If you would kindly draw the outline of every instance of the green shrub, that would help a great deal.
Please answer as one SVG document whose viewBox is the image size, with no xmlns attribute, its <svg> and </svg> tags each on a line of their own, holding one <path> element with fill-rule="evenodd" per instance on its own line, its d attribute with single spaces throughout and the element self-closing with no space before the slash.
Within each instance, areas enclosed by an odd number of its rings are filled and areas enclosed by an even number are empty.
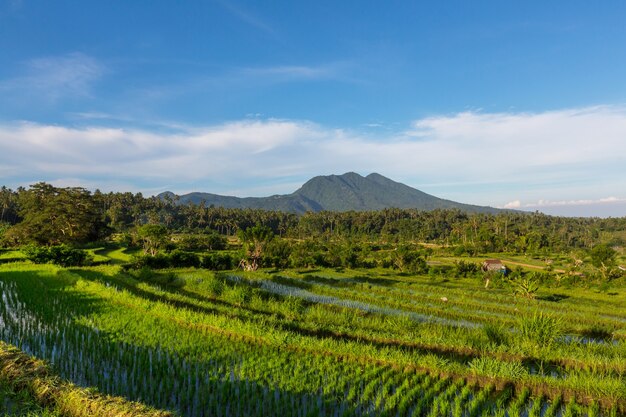
<svg viewBox="0 0 626 417">
<path fill-rule="evenodd" d="M 212 232 L 207 234 L 193 235 L 183 235 L 176 244 L 179 249 L 186 251 L 195 251 L 218 250 L 224 250 L 227 246 L 227 241 L 226 237 L 215 232 Z"/>
<path fill-rule="evenodd" d="M 153 256 L 148 255 L 144 255 L 134 256 L 131 262 L 123 267 L 126 269 L 141 269 L 147 267 L 153 269 L 162 269 L 170 267 L 170 262 L 169 257 L 163 254 L 159 253 Z"/>
<path fill-rule="evenodd" d="M 179 250 L 174 250 L 169 256 L 169 262 L 170 266 L 175 268 L 180 267 L 199 267 L 201 263 L 199 256 L 193 253 Z"/>
<path fill-rule="evenodd" d="M 237 263 L 237 261 L 232 255 L 228 253 L 215 252 L 207 255 L 202 259 L 202 267 L 211 270 L 219 271 L 224 270 L 232 270 Z"/>
<path fill-rule="evenodd" d="M 33 245 L 29 245 L 22 248 L 22 251 L 28 259 L 37 264 L 52 263 L 65 267 L 74 266 L 81 266 L 87 264 L 90 259 L 88 253 L 79 249 L 75 249 L 65 245 L 61 245 L 46 247 Z"/>
</svg>

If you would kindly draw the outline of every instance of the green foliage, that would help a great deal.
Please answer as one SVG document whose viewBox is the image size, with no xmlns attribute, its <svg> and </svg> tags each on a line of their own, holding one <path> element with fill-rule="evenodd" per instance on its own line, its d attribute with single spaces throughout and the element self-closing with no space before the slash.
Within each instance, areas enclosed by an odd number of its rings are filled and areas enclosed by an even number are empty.
<svg viewBox="0 0 626 417">
<path fill-rule="evenodd" d="M 428 266 L 425 260 L 422 256 L 419 250 L 407 245 L 400 245 L 393 251 L 391 256 L 394 267 L 403 272 L 407 272 L 416 274 L 419 273 L 428 273 Z"/>
<path fill-rule="evenodd" d="M 494 345 L 506 345 L 509 339 L 509 335 L 506 329 L 501 325 L 490 323 L 488 323 L 483 326 L 483 330 L 484 334 L 489 342 Z"/>
<path fill-rule="evenodd" d="M 609 246 L 605 244 L 599 244 L 594 246 L 590 253 L 591 259 L 594 266 L 599 268 L 603 266 L 608 267 L 615 265 L 616 257 L 617 253 L 614 249 Z"/>
<path fill-rule="evenodd" d="M 27 245 L 22 248 L 22 251 L 30 261 L 39 264 L 51 263 L 66 267 L 71 266 L 81 266 L 90 262 L 90 258 L 88 253 L 82 250 L 72 248 L 66 245 L 60 245 L 44 247 L 33 245 Z"/>
<path fill-rule="evenodd" d="M 518 276 L 510 281 L 513 291 L 516 296 L 528 299 L 534 299 L 539 289 L 539 285 L 534 275 L 532 276 Z"/>
<path fill-rule="evenodd" d="M 140 269 L 146 267 L 153 269 L 161 269 L 168 268 L 170 265 L 169 255 L 158 253 L 153 256 L 143 254 L 141 255 L 133 256 L 131 262 L 124 265 L 125 269 Z"/>
<path fill-rule="evenodd" d="M 197 269 L 158 271 L 145 268 L 124 273 L 115 265 L 66 270 L 26 263 L 0 266 L 0 285 L 3 296 L 0 306 L 0 339 L 18 341 L 74 379 L 164 408 L 183 411 L 190 417 L 205 415 L 259 416 L 340 415 L 414 415 L 439 416 L 521 415 L 530 409 L 547 408 L 549 400 L 535 396 L 530 404 L 524 386 L 538 387 L 551 395 L 565 390 L 579 398 L 597 398 L 599 404 L 624 402 L 623 343 L 556 343 L 536 349 L 528 345 L 519 329 L 510 330 L 518 317 L 532 311 L 528 303 L 513 303 L 506 291 L 481 291 L 477 280 L 465 279 L 432 282 L 428 277 L 408 275 L 391 271 L 360 271 L 331 269 L 215 273 Z M 624 332 L 619 320 L 603 317 L 608 314 L 622 315 L 621 296 L 575 290 L 562 290 L 571 296 L 558 303 L 538 301 L 556 317 L 576 316 L 567 331 L 581 322 L 615 322 L 615 332 Z M 545 360 L 549 369 L 531 376 L 522 363 Z M 612 305 L 597 304 L 596 300 L 614 300 Z M 482 386 L 472 386 L 465 381 L 475 381 Z"/>
<path fill-rule="evenodd" d="M 239 238 L 243 243 L 246 256 L 245 262 L 248 269 L 252 270 L 256 270 L 260 265 L 261 260 L 267 245 L 274 239 L 274 233 L 270 227 L 259 224 L 244 230 L 240 230 L 238 234 Z"/>
<path fill-rule="evenodd" d="M 149 266 L 145 266 L 131 274 L 139 280 L 150 284 L 165 288 L 175 288 L 173 289 L 181 288 L 185 285 L 185 281 L 181 279 L 173 272 L 159 272 L 152 270 Z"/>
<path fill-rule="evenodd" d="M 292 247 L 288 241 L 281 239 L 273 239 L 267 243 L 263 257 L 262 263 L 267 266 L 272 266 L 278 268 L 287 268 L 289 265 L 289 258 L 292 252 Z"/>
<path fill-rule="evenodd" d="M 223 293 L 224 298 L 228 301 L 235 305 L 240 307 L 247 304 L 251 300 L 253 293 L 252 289 L 249 286 L 241 284 L 236 284 L 231 286 L 226 287 Z"/>
<path fill-rule="evenodd" d="M 462 277 L 473 276 L 480 272 L 480 265 L 474 262 L 461 260 L 454 262 L 454 273 L 456 277 Z"/>
<path fill-rule="evenodd" d="M 548 347 L 557 341 L 563 335 L 563 325 L 562 320 L 541 312 L 536 312 L 531 315 L 525 315 L 520 318 L 518 322 L 518 329 L 522 338 L 540 347 Z"/>
<path fill-rule="evenodd" d="M 11 246 L 11 242 L 4 238 L 7 232 L 11 227 L 11 225 L 5 222 L 0 222 L 0 247 L 7 246 Z"/>
<path fill-rule="evenodd" d="M 492 377 L 503 377 L 515 380 L 521 379 L 528 375 L 528 372 L 520 362 L 508 362 L 489 357 L 481 357 L 473 360 L 468 364 L 469 367 L 472 372 L 477 375 Z"/>
<path fill-rule="evenodd" d="M 227 247 L 227 241 L 226 237 L 215 232 L 211 232 L 206 234 L 185 234 L 176 242 L 176 246 L 180 249 L 186 251 L 203 251 L 222 250 Z"/>
<path fill-rule="evenodd" d="M 323 249 L 319 242 L 311 240 L 305 240 L 305 241 L 296 243 L 292 248 L 289 260 L 292 267 L 297 268 L 320 266 L 325 265 L 325 258 Z"/>
<path fill-rule="evenodd" d="M 75 187 L 69 188 L 58 188 L 45 183 L 38 183 L 31 186 L 29 190 L 23 190 L 18 194 L 17 199 L 21 221 L 6 232 L 4 240 L 22 244 L 31 243 L 42 245 L 48 245 L 78 243 L 97 239 L 105 230 L 90 192 L 82 188 Z"/>
<path fill-rule="evenodd" d="M 221 252 L 213 252 L 206 255 L 202 258 L 202 267 L 208 269 L 216 271 L 230 270 L 236 268 L 239 258 L 229 253 Z"/>
<path fill-rule="evenodd" d="M 219 296 L 223 293 L 225 286 L 224 281 L 220 276 L 214 275 L 206 280 L 205 284 L 208 292 L 211 296 Z"/>
<path fill-rule="evenodd" d="M 179 250 L 173 250 L 169 255 L 169 265 L 174 268 L 189 267 L 199 267 L 201 264 L 201 260 L 199 256 L 195 253 L 187 252 Z"/>
<path fill-rule="evenodd" d="M 147 224 L 141 226 L 136 229 L 137 238 L 141 241 L 143 247 L 144 253 L 154 256 L 157 254 L 158 250 L 164 247 L 168 243 L 170 232 L 165 226 L 158 224 Z"/>
</svg>

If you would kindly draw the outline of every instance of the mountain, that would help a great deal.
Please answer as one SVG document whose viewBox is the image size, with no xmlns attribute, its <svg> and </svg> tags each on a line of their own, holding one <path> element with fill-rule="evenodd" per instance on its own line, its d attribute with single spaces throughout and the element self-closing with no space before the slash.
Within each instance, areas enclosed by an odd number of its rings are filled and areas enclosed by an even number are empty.
<svg viewBox="0 0 626 417">
<path fill-rule="evenodd" d="M 365 177 L 351 172 L 342 175 L 317 176 L 308 181 L 299 189 L 291 194 L 266 197 L 253 197 L 243 198 L 196 192 L 178 196 L 170 192 L 160 193 L 158 197 L 164 199 L 174 199 L 179 204 L 199 204 L 204 201 L 206 206 L 214 205 L 229 208 L 252 208 L 302 213 L 309 211 L 317 212 L 322 210 L 335 211 L 361 211 L 380 210 L 386 208 L 411 208 L 428 211 L 436 209 L 457 209 L 468 212 L 496 213 L 500 210 L 494 208 L 464 204 L 439 198 L 390 179 L 374 172 Z"/>
</svg>

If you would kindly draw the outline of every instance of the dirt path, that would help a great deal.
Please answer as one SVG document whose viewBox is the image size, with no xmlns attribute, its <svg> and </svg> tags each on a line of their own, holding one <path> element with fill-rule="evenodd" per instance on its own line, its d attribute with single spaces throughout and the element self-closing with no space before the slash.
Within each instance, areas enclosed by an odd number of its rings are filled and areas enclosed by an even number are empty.
<svg viewBox="0 0 626 417">
<path fill-rule="evenodd" d="M 532 265 L 510 260 L 502 259 L 503 263 L 515 265 L 537 270 L 545 270 L 545 268 L 540 266 Z M 565 270 L 561 269 L 553 269 L 552 273 L 553 272 L 561 273 L 565 273 Z"/>
</svg>

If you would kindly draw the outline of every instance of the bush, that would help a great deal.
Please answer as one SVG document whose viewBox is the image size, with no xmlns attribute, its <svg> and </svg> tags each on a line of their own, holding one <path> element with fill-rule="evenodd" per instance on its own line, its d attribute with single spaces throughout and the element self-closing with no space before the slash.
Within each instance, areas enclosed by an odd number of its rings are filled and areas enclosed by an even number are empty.
<svg viewBox="0 0 626 417">
<path fill-rule="evenodd" d="M 61 245 L 46 247 L 41 247 L 33 245 L 30 245 L 22 248 L 22 251 L 28 259 L 37 264 L 53 263 L 64 267 L 75 266 L 81 266 L 86 264 L 91 260 L 87 252 L 77 249 L 72 248 L 66 245 Z"/>
<path fill-rule="evenodd" d="M 202 260 L 202 267 L 207 269 L 219 271 L 222 270 L 232 270 L 237 263 L 237 261 L 230 253 L 226 253 L 214 252 L 206 255 Z"/>
<path fill-rule="evenodd" d="M 215 232 L 208 233 L 210 234 L 194 235 L 184 235 L 177 243 L 178 248 L 187 251 L 224 250 L 227 246 L 227 238 Z"/>
<path fill-rule="evenodd" d="M 161 269 L 168 268 L 170 265 L 169 257 L 163 254 L 156 254 L 155 256 L 143 255 L 135 256 L 132 261 L 124 266 L 125 269 L 141 269 L 145 267 L 153 269 Z"/>
<path fill-rule="evenodd" d="M 474 262 L 466 261 L 463 260 L 459 261 L 454 261 L 454 272 L 456 277 L 460 277 L 475 276 L 480 270 L 480 265 Z"/>
<path fill-rule="evenodd" d="M 292 250 L 290 245 L 287 241 L 280 239 L 274 239 L 267 244 L 265 251 L 263 255 L 262 264 L 267 266 L 271 266 L 277 268 L 287 268 L 289 265 L 289 258 L 291 254 Z"/>
<path fill-rule="evenodd" d="M 199 256 L 193 253 L 179 250 L 174 250 L 169 256 L 169 262 L 170 266 L 175 268 L 180 267 L 199 267 L 201 263 Z"/>
</svg>

